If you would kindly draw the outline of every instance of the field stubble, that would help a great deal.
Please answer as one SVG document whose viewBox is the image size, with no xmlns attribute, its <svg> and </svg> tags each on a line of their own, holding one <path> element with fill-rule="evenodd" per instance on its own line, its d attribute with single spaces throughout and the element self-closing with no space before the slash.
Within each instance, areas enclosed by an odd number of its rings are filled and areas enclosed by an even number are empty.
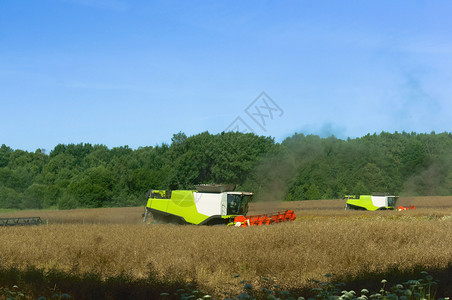
<svg viewBox="0 0 452 300">
<path fill-rule="evenodd" d="M 244 279 L 258 287 L 274 283 L 285 289 L 296 289 L 312 287 L 312 279 L 323 280 L 326 273 L 334 274 L 333 278 L 359 278 L 364 274 L 384 274 L 394 269 L 402 272 L 422 268 L 428 270 L 451 269 L 452 259 L 452 197 L 402 199 L 399 204 L 417 206 L 417 210 L 400 212 L 394 211 L 370 212 L 343 211 L 343 200 L 331 200 L 275 203 L 254 203 L 249 210 L 251 214 L 293 208 L 298 216 L 295 222 L 250 228 L 181 226 L 173 225 L 148 225 L 141 222 L 140 214 L 143 208 L 127 208 L 63 211 L 35 211 L 31 213 L 49 221 L 47 226 L 0 228 L 0 264 L 5 268 L 12 267 L 25 268 L 30 265 L 40 268 L 60 270 L 74 274 L 95 273 L 100 274 L 105 278 L 125 274 L 133 278 L 146 278 L 151 271 L 161 279 L 195 281 L 202 289 L 218 295 L 222 292 L 239 292 L 242 287 L 237 283 Z M 31 211 L 1 214 L 2 217 L 30 215 Z M 239 273 L 241 278 L 234 278 Z"/>
</svg>

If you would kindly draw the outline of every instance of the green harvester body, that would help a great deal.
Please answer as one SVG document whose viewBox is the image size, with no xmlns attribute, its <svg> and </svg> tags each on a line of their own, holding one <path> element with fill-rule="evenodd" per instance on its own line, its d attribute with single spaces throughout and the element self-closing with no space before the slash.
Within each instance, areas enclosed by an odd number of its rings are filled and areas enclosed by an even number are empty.
<svg viewBox="0 0 452 300">
<path fill-rule="evenodd" d="M 246 215 L 248 208 L 248 204 L 252 199 L 253 194 L 248 192 L 237 192 L 226 189 L 220 189 L 216 188 L 210 189 L 205 186 L 201 186 L 198 190 L 174 190 L 170 191 L 164 190 L 149 190 L 147 203 L 145 208 L 144 221 L 146 221 L 147 217 L 151 216 L 157 221 L 162 221 L 166 223 L 189 224 L 201 225 L 205 224 L 209 225 L 224 224 L 228 224 L 233 221 L 236 216 L 242 215 Z"/>
<path fill-rule="evenodd" d="M 388 195 L 384 194 L 375 194 L 373 195 L 348 195 L 343 198 L 347 199 L 345 209 L 364 210 L 374 211 L 377 210 L 393 210 L 395 207 L 399 196 Z"/>
</svg>

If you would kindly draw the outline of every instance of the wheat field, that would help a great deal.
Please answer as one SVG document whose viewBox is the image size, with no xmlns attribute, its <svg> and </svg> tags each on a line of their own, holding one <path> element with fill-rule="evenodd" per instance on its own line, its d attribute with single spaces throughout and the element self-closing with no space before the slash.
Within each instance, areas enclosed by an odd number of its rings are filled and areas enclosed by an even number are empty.
<svg viewBox="0 0 452 300">
<path fill-rule="evenodd" d="M 323 280 L 326 273 L 333 274 L 333 280 L 358 280 L 367 274 L 387 274 L 396 270 L 401 273 L 421 269 L 432 271 L 445 270 L 450 273 L 452 262 L 452 197 L 433 197 L 429 198 L 400 198 L 399 205 L 415 205 L 417 209 L 410 211 L 386 211 L 372 212 L 344 211 L 344 200 L 332 200 L 268 203 L 252 203 L 249 214 L 276 211 L 282 209 L 293 209 L 298 217 L 294 222 L 249 228 L 192 226 L 144 224 L 141 219 L 142 208 L 117 208 L 63 211 L 26 211 L 0 214 L 0 217 L 23 216 L 40 216 L 44 221 L 44 225 L 28 227 L 0 227 L 0 265 L 4 268 L 14 267 L 24 269 L 31 265 L 43 269 L 55 269 L 74 274 L 95 273 L 105 278 L 122 274 L 138 279 L 145 278 L 152 272 L 163 280 L 179 280 L 185 282 L 195 282 L 201 288 L 217 296 L 225 292 L 238 293 L 242 289 L 238 281 L 245 280 L 257 288 L 274 283 L 288 290 L 309 288 L 313 286 L 312 279 Z M 443 286 L 444 294 L 452 291 Z"/>
</svg>

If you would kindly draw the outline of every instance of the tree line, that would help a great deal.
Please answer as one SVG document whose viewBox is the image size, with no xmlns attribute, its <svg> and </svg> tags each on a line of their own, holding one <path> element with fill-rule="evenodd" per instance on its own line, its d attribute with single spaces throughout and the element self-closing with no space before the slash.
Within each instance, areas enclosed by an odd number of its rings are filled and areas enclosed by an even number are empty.
<svg viewBox="0 0 452 300">
<path fill-rule="evenodd" d="M 256 200 L 297 200 L 341 198 L 344 194 L 366 194 L 374 192 L 384 192 L 407 195 L 452 195 L 452 133 L 429 134 L 403 133 L 380 133 L 347 140 L 338 139 L 333 136 L 324 139 L 314 135 L 295 134 L 278 144 L 272 137 L 258 136 L 251 133 L 225 132 L 218 134 L 202 133 L 188 137 L 181 132 L 173 135 L 171 143 L 132 149 L 127 146 L 110 148 L 104 145 L 80 144 L 59 144 L 48 154 L 38 148 L 35 152 L 15 150 L 3 144 L 0 148 L 0 208 L 26 209 L 55 208 L 61 209 L 144 205 L 146 192 L 150 189 L 193 189 L 195 184 L 208 183 L 235 183 L 238 189 L 256 192 Z"/>
</svg>

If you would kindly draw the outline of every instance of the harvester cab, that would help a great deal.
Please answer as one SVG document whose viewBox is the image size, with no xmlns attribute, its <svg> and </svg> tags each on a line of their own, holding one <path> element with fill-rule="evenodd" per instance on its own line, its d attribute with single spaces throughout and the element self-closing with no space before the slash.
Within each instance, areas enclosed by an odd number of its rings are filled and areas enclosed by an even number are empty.
<svg viewBox="0 0 452 300">
<path fill-rule="evenodd" d="M 380 210 L 393 210 L 396 206 L 397 201 L 399 196 L 395 196 L 386 194 L 374 194 L 372 195 L 347 195 L 343 197 L 346 201 L 345 209 L 360 210 L 367 210 L 371 211 Z"/>
</svg>

